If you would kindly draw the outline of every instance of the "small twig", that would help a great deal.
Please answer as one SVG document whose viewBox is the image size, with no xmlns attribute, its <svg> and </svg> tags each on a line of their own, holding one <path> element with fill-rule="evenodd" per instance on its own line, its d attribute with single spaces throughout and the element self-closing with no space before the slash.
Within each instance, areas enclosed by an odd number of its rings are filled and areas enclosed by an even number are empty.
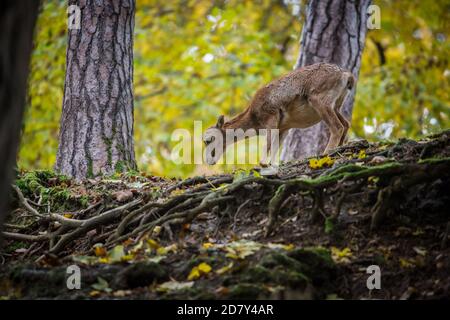
<svg viewBox="0 0 450 320">
<path fill-rule="evenodd" d="M 238 215 L 239 215 L 242 210 L 251 200 L 252 199 L 248 199 L 240 205 L 237 209 L 233 219 L 232 231 L 233 230 L 234 232 L 236 224 Z"/>
</svg>

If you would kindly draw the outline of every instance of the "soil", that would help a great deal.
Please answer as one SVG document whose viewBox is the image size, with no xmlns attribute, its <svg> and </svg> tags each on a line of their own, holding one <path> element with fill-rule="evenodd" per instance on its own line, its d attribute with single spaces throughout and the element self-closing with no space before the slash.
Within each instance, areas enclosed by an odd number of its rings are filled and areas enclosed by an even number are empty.
<svg viewBox="0 0 450 320">
<path fill-rule="evenodd" d="M 450 132 L 446 131 L 419 141 L 404 139 L 394 142 L 369 143 L 363 140 L 352 142 L 331 153 L 328 158 L 320 157 L 283 164 L 276 175 L 262 178 L 257 170 L 182 180 L 160 178 L 139 173 L 129 173 L 78 182 L 47 171 L 19 172 L 16 183 L 24 202 L 17 193 L 12 195 L 12 204 L 15 209 L 7 222 L 4 249 L 0 258 L 0 297 L 7 299 L 33 299 L 38 298 L 61 299 L 448 299 L 450 295 L 450 169 Z M 74 220 L 85 221 L 106 213 L 112 218 L 88 228 L 68 226 Z M 73 264 L 80 269 L 80 289 L 68 289 L 74 281 Z M 375 282 L 370 266 L 378 266 L 380 273 L 380 288 L 368 287 Z M 67 233 L 69 241 L 58 244 Z M 67 220 L 58 222 L 51 214 Z M 119 207 L 118 213 L 109 213 Z"/>
</svg>

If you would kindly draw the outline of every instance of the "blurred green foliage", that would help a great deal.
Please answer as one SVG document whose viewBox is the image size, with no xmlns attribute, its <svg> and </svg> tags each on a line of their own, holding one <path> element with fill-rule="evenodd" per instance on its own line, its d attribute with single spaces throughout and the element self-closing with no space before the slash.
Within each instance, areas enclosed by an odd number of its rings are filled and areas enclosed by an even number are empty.
<svg viewBox="0 0 450 320">
<path fill-rule="evenodd" d="M 135 111 L 135 137 L 136 153 L 140 169 L 156 175 L 183 176 L 227 169 L 219 166 L 180 166 L 167 159 L 176 142 L 171 142 L 171 134 L 175 128 L 193 129 L 193 120 L 202 120 L 205 127 L 213 124 L 219 114 L 233 115 L 241 111 L 257 89 L 272 79 L 292 69 L 299 50 L 299 40 L 306 3 L 302 1 L 298 15 L 298 1 L 262 0 L 221 0 L 137 0 L 134 67 Z M 450 5 L 448 0 L 426 1 L 396 1 L 381 0 L 373 2 L 381 7 L 381 29 L 368 31 L 353 116 L 352 136 L 372 139 L 382 139 L 403 136 L 415 137 L 449 127 L 450 122 L 449 87 L 450 76 L 449 59 L 449 20 Z M 52 167 L 56 156 L 59 118 L 61 112 L 64 81 L 66 34 L 66 5 L 64 1 L 46 0 L 39 18 L 32 60 L 27 113 L 25 118 L 18 166 L 27 169 Z"/>
</svg>

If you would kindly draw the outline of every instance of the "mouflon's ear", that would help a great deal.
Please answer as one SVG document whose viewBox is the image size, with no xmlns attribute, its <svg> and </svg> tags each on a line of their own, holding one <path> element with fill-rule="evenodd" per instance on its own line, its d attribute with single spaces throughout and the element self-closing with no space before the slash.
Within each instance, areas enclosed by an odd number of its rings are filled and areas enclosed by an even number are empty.
<svg viewBox="0 0 450 320">
<path fill-rule="evenodd" d="M 217 128 L 222 128 L 224 124 L 224 115 L 221 115 L 220 117 L 219 115 L 216 125 Z"/>
</svg>

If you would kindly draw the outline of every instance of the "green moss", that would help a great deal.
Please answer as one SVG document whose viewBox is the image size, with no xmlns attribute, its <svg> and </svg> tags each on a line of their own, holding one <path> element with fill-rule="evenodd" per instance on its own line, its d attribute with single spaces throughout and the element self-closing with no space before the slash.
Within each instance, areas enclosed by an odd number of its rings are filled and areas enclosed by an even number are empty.
<svg viewBox="0 0 450 320">
<path fill-rule="evenodd" d="M 87 208 L 89 204 L 89 197 L 87 195 L 83 195 L 79 200 L 80 203 L 82 207 Z"/>
<path fill-rule="evenodd" d="M 125 166 L 123 161 L 120 160 L 116 162 L 114 169 L 116 173 L 121 173 L 125 171 Z"/>
<path fill-rule="evenodd" d="M 229 293 L 228 298 L 231 299 L 258 299 L 261 295 L 265 293 L 266 289 L 261 285 L 259 285 L 248 283 L 241 283 L 243 284 L 238 284 L 231 287 Z"/>
<path fill-rule="evenodd" d="M 80 198 L 74 196 L 68 187 L 71 179 L 66 176 L 57 174 L 49 170 L 32 171 L 24 173 L 16 179 L 16 184 L 24 195 L 26 197 L 30 199 L 37 198 L 41 198 L 41 204 L 45 205 L 49 204 L 52 206 L 52 210 L 69 210 L 78 208 L 80 205 L 84 207 L 90 202 L 87 196 L 83 196 Z"/>
<path fill-rule="evenodd" d="M 272 269 L 280 265 L 293 270 L 301 272 L 302 270 L 302 264 L 298 261 L 284 254 L 278 252 L 274 252 L 270 254 L 268 254 L 261 259 L 261 265 L 270 269 Z"/>
<path fill-rule="evenodd" d="M 105 138 L 103 139 L 106 146 L 107 156 L 107 162 L 108 166 L 112 166 L 112 139 L 110 138 Z"/>
<path fill-rule="evenodd" d="M 324 229 L 325 233 L 330 234 L 334 231 L 334 226 L 336 221 L 335 217 L 327 217 L 325 220 L 324 225 Z"/>
<path fill-rule="evenodd" d="M 448 162 L 450 162 L 450 157 L 446 157 L 442 158 L 438 157 L 432 157 L 434 158 L 429 158 L 421 160 L 418 161 L 419 164 L 440 164 Z"/>
<path fill-rule="evenodd" d="M 35 194 L 40 194 L 46 187 L 49 183 L 49 179 L 57 177 L 60 178 L 55 173 L 49 170 L 38 170 L 34 171 L 30 171 L 25 173 L 16 180 L 16 184 L 21 190 L 25 195 Z M 67 178 L 63 176 L 62 177 Z"/>
<path fill-rule="evenodd" d="M 303 273 L 284 267 L 286 266 L 279 265 L 274 268 L 270 269 L 264 267 L 258 264 L 257 266 L 249 268 L 243 275 L 241 279 L 242 281 L 252 283 L 268 284 L 275 285 L 285 285 L 293 287 L 297 287 L 300 285 L 305 285 L 309 280 Z"/>
<path fill-rule="evenodd" d="M 95 176 L 93 170 L 93 162 L 91 158 L 89 157 L 87 157 L 87 178 L 94 178 Z"/>
<path fill-rule="evenodd" d="M 13 252 L 18 249 L 27 248 L 28 246 L 27 244 L 21 241 L 15 241 L 11 243 L 5 248 L 5 250 L 8 254 L 9 253 Z"/>
<path fill-rule="evenodd" d="M 164 281 L 168 279 L 168 274 L 164 267 L 163 267 L 157 263 L 151 262 L 137 262 L 127 267 L 118 273 L 114 281 L 114 287 L 121 288 L 129 288 L 144 287 L 150 285 L 155 282 L 160 282 Z"/>
</svg>

